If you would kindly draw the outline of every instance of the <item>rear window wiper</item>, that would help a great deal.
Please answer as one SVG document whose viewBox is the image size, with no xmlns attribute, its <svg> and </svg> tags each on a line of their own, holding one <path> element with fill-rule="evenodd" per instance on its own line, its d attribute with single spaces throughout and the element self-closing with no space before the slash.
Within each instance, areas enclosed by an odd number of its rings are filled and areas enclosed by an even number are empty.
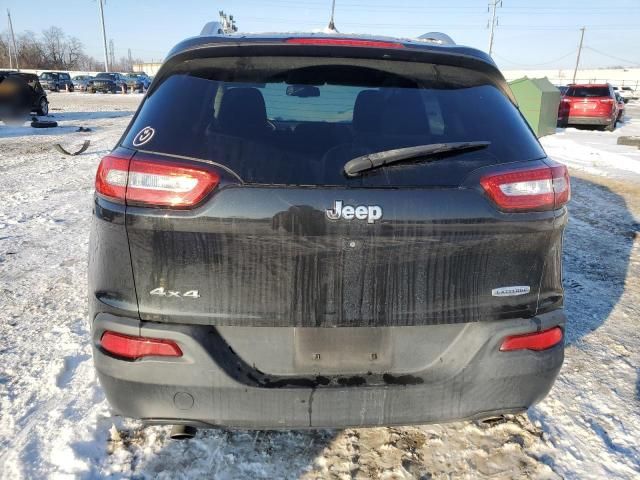
<svg viewBox="0 0 640 480">
<path fill-rule="evenodd" d="M 378 168 L 387 165 L 407 161 L 420 161 L 421 159 L 443 153 L 456 152 L 460 152 L 485 148 L 492 143 L 489 141 L 472 141 L 470 142 L 454 142 L 430 144 L 416 146 L 389 150 L 373 153 L 357 157 L 350 160 L 344 165 L 344 171 L 348 177 L 352 177 L 357 176 L 363 172 Z"/>
</svg>

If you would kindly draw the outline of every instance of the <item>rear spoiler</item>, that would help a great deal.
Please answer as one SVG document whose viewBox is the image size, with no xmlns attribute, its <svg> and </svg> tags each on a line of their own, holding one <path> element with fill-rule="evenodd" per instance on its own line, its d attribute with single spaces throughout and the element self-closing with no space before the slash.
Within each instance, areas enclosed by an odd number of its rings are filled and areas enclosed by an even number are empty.
<svg viewBox="0 0 640 480">
<path fill-rule="evenodd" d="M 488 54 L 475 49 L 447 43 L 445 37 L 452 41 L 447 35 L 434 33 L 425 34 L 429 38 L 420 40 L 406 40 L 345 36 L 341 35 L 323 36 L 311 34 L 307 36 L 285 35 L 268 37 L 236 35 L 226 35 L 190 38 L 175 46 L 168 55 L 149 89 L 151 94 L 163 77 L 168 76 L 176 66 L 185 61 L 210 57 L 257 56 L 281 56 L 355 58 L 389 60 L 439 64 L 476 70 L 487 75 L 513 103 L 517 103 L 506 81 L 497 66 Z M 436 39 L 436 35 L 442 35 L 441 39 Z"/>
</svg>

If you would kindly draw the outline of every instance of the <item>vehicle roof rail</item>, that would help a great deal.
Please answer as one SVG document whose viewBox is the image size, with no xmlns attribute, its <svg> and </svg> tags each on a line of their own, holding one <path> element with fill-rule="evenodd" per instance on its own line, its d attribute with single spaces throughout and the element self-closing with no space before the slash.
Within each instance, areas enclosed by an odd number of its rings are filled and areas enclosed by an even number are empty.
<svg viewBox="0 0 640 480">
<path fill-rule="evenodd" d="M 428 32 L 418 37 L 418 39 L 424 41 L 441 45 L 456 45 L 453 39 L 449 36 L 441 32 Z"/>
</svg>

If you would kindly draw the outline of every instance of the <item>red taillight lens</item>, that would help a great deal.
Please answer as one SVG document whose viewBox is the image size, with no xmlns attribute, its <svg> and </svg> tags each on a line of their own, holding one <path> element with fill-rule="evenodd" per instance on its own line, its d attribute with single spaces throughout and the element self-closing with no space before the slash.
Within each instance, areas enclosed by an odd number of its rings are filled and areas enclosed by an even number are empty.
<svg viewBox="0 0 640 480">
<path fill-rule="evenodd" d="M 531 169 L 517 170 L 502 173 L 486 175 L 480 179 L 481 185 L 489 197 L 501 210 L 513 212 L 549 210 L 560 207 L 569 201 L 570 193 L 570 188 L 568 172 L 564 164 L 553 167 L 543 167 Z"/>
<path fill-rule="evenodd" d="M 520 335 L 509 336 L 504 339 L 500 348 L 500 351 L 506 351 L 527 350 L 540 351 L 548 349 L 560 343 L 563 338 L 563 333 L 561 327 L 555 327 L 548 330 Z"/>
<path fill-rule="evenodd" d="M 125 199 L 127 181 L 129 165 L 129 159 L 112 155 L 103 158 L 98 168 L 95 181 L 95 188 L 97 193 L 113 201 L 124 203 Z"/>
<path fill-rule="evenodd" d="M 219 182 L 220 178 L 214 171 L 170 163 L 163 163 L 133 159 L 129 171 L 126 196 L 127 203 L 155 206 L 180 207 L 188 207 L 196 205 L 208 195 Z"/>
<path fill-rule="evenodd" d="M 335 46 L 360 47 L 387 48 L 397 49 L 404 48 L 404 44 L 397 42 L 393 42 L 370 40 L 349 39 L 341 38 L 322 38 L 305 37 L 301 38 L 287 38 L 284 43 L 302 45 Z"/>
<path fill-rule="evenodd" d="M 178 357 L 182 357 L 182 352 L 178 345 L 173 341 L 169 340 L 143 337 L 131 336 L 109 331 L 102 335 L 100 343 L 102 348 L 106 351 L 116 356 L 133 360 L 148 356 Z"/>
<path fill-rule="evenodd" d="M 97 193 L 111 200 L 134 205 L 180 208 L 192 207 L 198 204 L 216 187 L 220 180 L 219 174 L 206 168 L 201 168 L 170 162 L 161 162 L 145 160 L 131 160 L 111 155 L 102 159 L 96 175 L 96 189 Z"/>
</svg>

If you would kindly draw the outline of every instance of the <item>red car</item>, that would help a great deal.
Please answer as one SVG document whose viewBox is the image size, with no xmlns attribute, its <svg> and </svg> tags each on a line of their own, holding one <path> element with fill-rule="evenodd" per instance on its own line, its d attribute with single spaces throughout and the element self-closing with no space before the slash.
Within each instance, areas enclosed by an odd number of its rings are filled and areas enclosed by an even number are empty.
<svg viewBox="0 0 640 480">
<path fill-rule="evenodd" d="M 605 126 L 608 131 L 613 131 L 619 116 L 619 106 L 614 93 L 612 86 L 608 84 L 585 84 L 583 85 L 573 84 L 568 86 L 568 89 L 563 97 L 560 104 L 558 121 L 561 126 L 572 125 L 570 124 L 582 125 Z"/>
</svg>

